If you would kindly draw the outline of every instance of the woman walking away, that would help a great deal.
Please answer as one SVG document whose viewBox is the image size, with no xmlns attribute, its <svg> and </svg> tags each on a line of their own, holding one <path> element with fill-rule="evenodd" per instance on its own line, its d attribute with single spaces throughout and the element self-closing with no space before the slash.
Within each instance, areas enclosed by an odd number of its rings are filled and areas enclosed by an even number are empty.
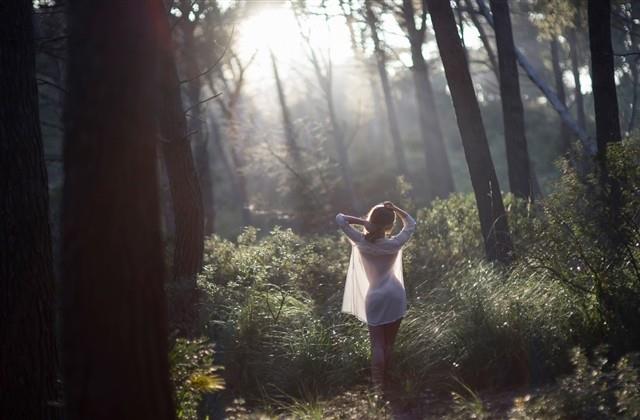
<svg viewBox="0 0 640 420">
<path fill-rule="evenodd" d="M 362 321 L 368 324 L 372 353 L 371 375 L 374 386 L 383 387 L 388 380 L 393 345 L 400 323 L 406 312 L 406 297 L 403 280 L 402 259 L 402 249 L 415 230 L 416 221 L 406 212 L 388 201 L 372 208 L 365 219 L 339 213 L 335 220 L 353 245 L 346 281 L 343 299 L 342 312 L 353 314 Z M 402 219 L 403 227 L 400 233 L 393 237 L 389 237 L 397 215 Z M 350 225 L 363 225 L 365 230 L 364 234 Z"/>
</svg>

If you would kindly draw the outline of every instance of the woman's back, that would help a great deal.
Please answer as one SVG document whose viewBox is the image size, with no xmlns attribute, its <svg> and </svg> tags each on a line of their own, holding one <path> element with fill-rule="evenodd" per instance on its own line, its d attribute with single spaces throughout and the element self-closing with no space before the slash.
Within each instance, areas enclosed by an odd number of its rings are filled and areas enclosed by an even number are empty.
<svg viewBox="0 0 640 420">
<path fill-rule="evenodd" d="M 352 244 L 352 252 L 345 287 L 342 311 L 352 314 L 370 325 L 379 325 L 395 321 L 403 316 L 406 310 L 406 299 L 402 271 L 402 248 L 411 236 L 415 229 L 415 220 L 407 214 L 402 218 L 404 226 L 399 234 L 390 238 L 381 238 L 371 241 L 367 240 L 364 234 L 356 230 L 347 223 L 344 215 L 338 214 L 335 219 Z"/>
</svg>

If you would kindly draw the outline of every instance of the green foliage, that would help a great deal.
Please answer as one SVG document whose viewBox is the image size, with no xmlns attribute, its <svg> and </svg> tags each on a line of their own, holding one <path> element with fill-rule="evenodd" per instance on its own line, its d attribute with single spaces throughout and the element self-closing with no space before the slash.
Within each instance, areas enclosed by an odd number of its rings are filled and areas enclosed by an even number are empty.
<svg viewBox="0 0 640 420">
<path fill-rule="evenodd" d="M 532 270 L 546 273 L 554 281 L 566 288 L 582 295 L 582 302 L 592 314 L 598 324 L 600 340 L 612 341 L 621 350 L 636 348 L 640 343 L 639 333 L 640 329 L 640 229 L 639 220 L 640 197 L 638 193 L 640 186 L 640 174 L 638 170 L 640 142 L 635 139 L 627 139 L 623 143 L 610 147 L 608 163 L 610 179 L 619 184 L 621 190 L 620 199 L 614 199 L 612 190 L 596 175 L 582 176 L 565 166 L 563 177 L 557 182 L 553 194 L 546 198 L 542 211 L 544 215 L 535 236 L 529 241 L 529 249 L 522 263 Z M 612 205 L 617 201 L 619 206 Z"/>
<path fill-rule="evenodd" d="M 574 349 L 572 353 L 572 363 L 575 370 L 572 374 L 561 379 L 555 388 L 542 393 L 534 397 L 528 396 L 517 399 L 511 412 L 510 418 L 517 419 L 546 418 L 551 419 L 580 418 L 598 419 L 621 418 L 630 419 L 640 417 L 640 392 L 638 388 L 640 369 L 638 354 L 630 354 L 622 358 L 615 364 L 610 364 L 606 354 L 608 349 L 601 347 L 595 351 L 594 355 L 590 360 L 582 349 Z"/>
<path fill-rule="evenodd" d="M 176 340 L 169 355 L 172 380 L 176 394 L 177 415 L 180 420 L 198 419 L 197 412 L 198 405 L 204 395 L 223 390 L 225 385 L 223 378 L 217 372 L 223 368 L 213 364 L 214 348 L 204 339 L 189 340 L 181 338 Z"/>
<path fill-rule="evenodd" d="M 548 40 L 563 34 L 566 29 L 573 28 L 575 25 L 578 2 L 574 0 L 537 0 L 534 4 L 534 10 L 536 12 L 532 14 L 532 19 L 540 33 L 541 37 Z"/>
<path fill-rule="evenodd" d="M 456 393 L 455 409 L 481 417 L 487 413 L 482 401 L 460 388 L 483 390 L 550 383 L 561 375 L 584 366 L 569 350 L 578 346 L 591 351 L 601 342 L 611 343 L 611 361 L 638 347 L 638 276 L 636 268 L 639 241 L 638 218 L 640 176 L 637 141 L 627 141 L 611 150 L 609 165 L 611 178 L 618 180 L 622 190 L 617 225 L 611 226 L 610 191 L 595 177 L 580 177 L 565 166 L 554 193 L 534 204 L 504 196 L 517 257 L 510 267 L 485 263 L 474 196 L 456 194 L 418 212 L 418 230 L 403 254 L 409 309 L 399 331 L 392 377 L 405 396 L 418 399 L 425 388 Z M 265 235 L 249 227 L 233 242 L 213 236 L 207 243 L 206 267 L 198 282 L 205 298 L 201 308 L 202 330 L 220 346 L 229 395 L 246 397 L 248 407 L 260 402 L 298 417 L 326 416 L 329 402 L 344 395 L 346 390 L 367 383 L 370 351 L 366 328 L 354 318 L 340 313 L 349 245 L 340 235 L 303 236 L 278 228 Z M 638 376 L 630 358 L 625 358 L 616 372 L 616 382 L 605 381 L 608 409 L 631 413 L 637 410 L 637 396 L 632 385 Z M 593 386 L 585 395 L 569 398 L 595 398 Z"/>
</svg>

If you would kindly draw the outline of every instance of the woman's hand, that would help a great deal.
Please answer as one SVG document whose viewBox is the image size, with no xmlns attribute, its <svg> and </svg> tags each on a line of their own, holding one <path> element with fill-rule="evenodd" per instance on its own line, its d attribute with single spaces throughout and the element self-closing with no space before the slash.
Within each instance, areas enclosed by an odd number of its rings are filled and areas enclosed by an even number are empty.
<svg viewBox="0 0 640 420">
<path fill-rule="evenodd" d="M 383 206 L 386 208 L 393 209 L 391 210 L 395 210 L 398 208 L 390 201 L 385 201 L 384 203 L 383 201 Z"/>
</svg>

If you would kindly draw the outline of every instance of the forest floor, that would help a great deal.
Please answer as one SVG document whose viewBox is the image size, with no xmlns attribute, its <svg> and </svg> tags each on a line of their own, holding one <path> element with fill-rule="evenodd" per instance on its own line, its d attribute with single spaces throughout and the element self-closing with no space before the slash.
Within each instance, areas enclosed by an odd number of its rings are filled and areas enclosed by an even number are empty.
<svg viewBox="0 0 640 420">
<path fill-rule="evenodd" d="M 383 395 L 376 395 L 368 386 L 359 386 L 327 400 L 311 402 L 300 402 L 284 408 L 285 414 L 271 412 L 253 411 L 231 407 L 227 409 L 227 418 L 239 420 L 302 419 L 353 420 L 414 420 L 437 419 L 505 419 L 517 417 L 519 401 L 527 400 L 533 396 L 549 390 L 522 389 L 499 392 L 490 392 L 461 396 L 454 394 L 435 393 L 429 390 L 408 394 L 398 387 L 387 389 Z"/>
</svg>

